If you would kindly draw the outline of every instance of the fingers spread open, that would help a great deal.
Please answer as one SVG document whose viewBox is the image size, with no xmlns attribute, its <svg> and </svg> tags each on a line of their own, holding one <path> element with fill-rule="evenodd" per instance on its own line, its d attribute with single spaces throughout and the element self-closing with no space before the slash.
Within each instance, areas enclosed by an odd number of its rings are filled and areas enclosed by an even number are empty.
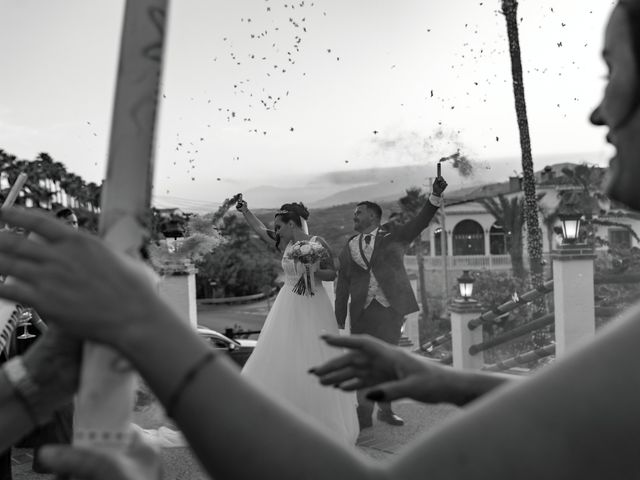
<svg viewBox="0 0 640 480">
<path fill-rule="evenodd" d="M 363 361 L 357 357 L 361 356 L 356 352 L 350 352 L 330 360 L 319 366 L 312 368 L 309 372 L 318 376 L 322 376 L 340 369 L 354 365 L 361 365 Z"/>
<path fill-rule="evenodd" d="M 0 253 L 11 255 L 36 261 L 47 261 L 55 258 L 55 254 L 51 250 L 48 245 L 33 240 L 33 239 L 7 232 L 0 232 Z"/>
<path fill-rule="evenodd" d="M 319 376 L 320 383 L 324 385 L 332 385 L 339 384 L 343 382 L 351 379 L 355 377 L 358 377 L 364 373 L 353 367 L 350 366 L 348 367 L 333 371 L 324 375 Z"/>
<path fill-rule="evenodd" d="M 339 387 L 341 390 L 349 392 L 359 390 L 371 386 L 371 383 L 366 381 L 365 379 L 359 378 L 354 378 L 340 384 Z"/>
<path fill-rule="evenodd" d="M 0 219 L 6 223 L 16 227 L 20 227 L 37 234 L 50 241 L 57 241 L 67 236 L 75 234 L 75 231 L 56 219 L 46 213 L 30 209 L 15 207 L 0 210 Z"/>
<path fill-rule="evenodd" d="M 30 283 L 35 280 L 38 280 L 42 278 L 42 268 L 37 264 L 29 260 L 24 260 L 17 257 L 0 253 L 0 274 L 4 276 L 8 276 L 12 277 L 6 281 L 10 284 L 13 280 L 10 279 L 19 279 Z"/>
<path fill-rule="evenodd" d="M 359 349 L 365 348 L 367 344 L 371 341 L 370 337 L 362 335 L 352 335 L 348 336 L 334 335 L 323 335 L 322 338 L 326 343 L 332 346 L 338 347 L 342 347 L 356 350 Z"/>
<path fill-rule="evenodd" d="M 22 283 L 22 282 L 17 281 L 9 284 L 0 284 L 0 298 L 2 298 L 22 304 L 37 306 L 38 296 L 33 288 L 28 285 Z"/>
</svg>

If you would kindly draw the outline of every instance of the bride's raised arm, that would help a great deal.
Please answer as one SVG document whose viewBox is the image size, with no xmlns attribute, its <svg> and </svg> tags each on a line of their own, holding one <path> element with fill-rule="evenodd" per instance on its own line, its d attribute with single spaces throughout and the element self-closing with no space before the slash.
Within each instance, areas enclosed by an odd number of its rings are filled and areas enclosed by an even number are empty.
<svg viewBox="0 0 640 480">
<path fill-rule="evenodd" d="M 274 231 L 269 229 L 249 210 L 247 202 L 241 196 L 236 205 L 236 209 L 242 213 L 249 226 L 267 243 L 271 246 L 277 248 L 276 235 Z"/>
</svg>

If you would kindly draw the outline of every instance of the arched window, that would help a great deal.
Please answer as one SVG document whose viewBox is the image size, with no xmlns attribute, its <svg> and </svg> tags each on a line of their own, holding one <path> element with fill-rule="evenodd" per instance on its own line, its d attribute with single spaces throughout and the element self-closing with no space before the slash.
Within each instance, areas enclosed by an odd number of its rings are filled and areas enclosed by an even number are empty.
<svg viewBox="0 0 640 480">
<path fill-rule="evenodd" d="M 453 231 L 453 255 L 485 255 L 484 242 L 484 231 L 482 227 L 478 222 L 471 220 L 463 220 L 456 225 Z"/>
<path fill-rule="evenodd" d="M 491 227 L 489 235 L 490 235 L 490 254 L 495 255 L 501 255 L 508 254 L 509 249 L 510 245 L 510 232 L 505 232 L 502 226 L 496 223 Z"/>
</svg>

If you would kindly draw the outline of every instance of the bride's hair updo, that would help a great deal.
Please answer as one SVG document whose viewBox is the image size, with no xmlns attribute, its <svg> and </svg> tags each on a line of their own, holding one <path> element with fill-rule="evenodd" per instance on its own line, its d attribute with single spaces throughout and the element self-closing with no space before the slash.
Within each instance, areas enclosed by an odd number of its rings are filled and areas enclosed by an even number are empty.
<svg viewBox="0 0 640 480">
<path fill-rule="evenodd" d="M 275 215 L 276 218 L 280 218 L 282 222 L 286 223 L 292 220 L 298 227 L 302 227 L 302 218 L 306 221 L 309 217 L 309 212 L 302 202 L 298 203 L 288 203 L 281 206 L 279 211 Z"/>
</svg>

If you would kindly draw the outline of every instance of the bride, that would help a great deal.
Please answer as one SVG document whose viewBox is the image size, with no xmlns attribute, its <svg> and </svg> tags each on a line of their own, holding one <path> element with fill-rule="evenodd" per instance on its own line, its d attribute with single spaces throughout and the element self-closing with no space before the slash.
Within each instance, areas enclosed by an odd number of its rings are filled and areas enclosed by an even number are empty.
<svg viewBox="0 0 640 480">
<path fill-rule="evenodd" d="M 321 335 L 339 333 L 331 301 L 322 285 L 322 281 L 333 281 L 336 275 L 333 258 L 326 242 L 321 237 L 309 235 L 306 223 L 309 213 L 302 203 L 285 204 L 275 214 L 273 231 L 269 230 L 248 208 L 247 203 L 240 197 L 236 207 L 241 212 L 248 223 L 261 238 L 283 252 L 282 264 L 285 281 L 265 321 L 256 347 L 243 369 L 242 374 L 266 392 L 298 409 L 302 414 L 328 429 L 332 436 L 339 438 L 350 444 L 355 444 L 359 431 L 356 413 L 356 400 L 354 395 L 323 387 L 307 372 L 311 367 L 321 364 L 340 353 L 320 340 Z M 305 288 L 310 288 L 314 295 L 296 293 L 305 269 L 292 259 L 294 247 L 299 246 L 299 242 L 310 242 L 322 245 L 328 256 L 311 266 L 312 275 L 307 277 Z"/>
</svg>

